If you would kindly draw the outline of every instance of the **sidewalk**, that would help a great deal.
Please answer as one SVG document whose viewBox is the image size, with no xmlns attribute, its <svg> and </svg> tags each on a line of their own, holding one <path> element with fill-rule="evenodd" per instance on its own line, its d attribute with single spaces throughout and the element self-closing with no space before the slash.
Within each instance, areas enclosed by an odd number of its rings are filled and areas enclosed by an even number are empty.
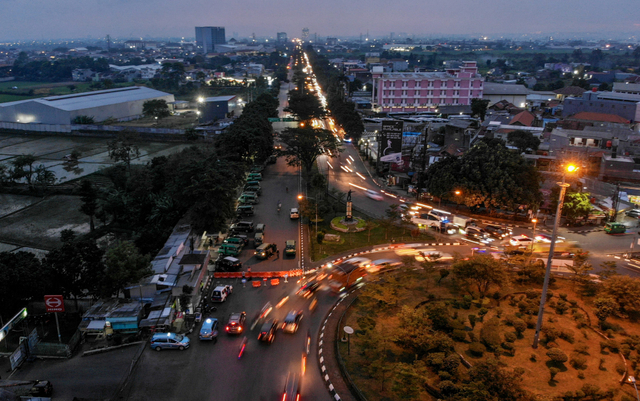
<svg viewBox="0 0 640 401">
<path fill-rule="evenodd" d="M 359 293 L 359 290 L 354 290 L 347 297 L 340 299 L 330 311 L 324 321 L 318 339 L 318 361 L 322 376 L 327 386 L 332 397 L 337 400 L 355 401 L 359 399 L 352 394 L 351 387 L 341 371 L 336 350 L 336 340 L 340 334 L 342 329 L 339 325 L 340 319 Z"/>
</svg>

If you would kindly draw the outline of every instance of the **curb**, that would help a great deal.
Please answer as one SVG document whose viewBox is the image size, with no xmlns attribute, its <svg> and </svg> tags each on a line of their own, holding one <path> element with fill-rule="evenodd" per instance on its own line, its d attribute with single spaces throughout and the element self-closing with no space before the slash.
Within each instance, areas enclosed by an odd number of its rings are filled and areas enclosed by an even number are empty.
<svg viewBox="0 0 640 401">
<path fill-rule="evenodd" d="M 85 351 L 82 355 L 83 356 L 89 356 L 105 352 L 109 352 L 110 351 L 115 350 L 133 345 L 138 345 L 144 343 L 146 343 L 146 341 L 136 341 L 138 342 L 133 342 L 116 346 L 99 348 L 92 350 Z"/>
<path fill-rule="evenodd" d="M 325 329 L 329 318 L 333 313 L 340 303 L 350 295 L 354 291 L 351 291 L 337 301 L 327 314 L 322 324 L 317 343 L 318 345 L 318 365 L 320 369 L 321 375 L 330 394 L 336 401 L 341 400 L 340 396 L 337 393 L 332 383 L 328 374 L 327 369 L 324 363 L 323 348 Z"/>
</svg>

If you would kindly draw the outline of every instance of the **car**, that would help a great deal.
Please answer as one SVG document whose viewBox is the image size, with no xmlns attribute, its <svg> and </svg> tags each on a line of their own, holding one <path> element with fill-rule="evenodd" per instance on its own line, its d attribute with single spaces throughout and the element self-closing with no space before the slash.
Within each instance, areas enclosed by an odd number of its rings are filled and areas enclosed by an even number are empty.
<svg viewBox="0 0 640 401">
<path fill-rule="evenodd" d="M 372 262 L 367 268 L 368 272 L 373 273 L 390 270 L 396 268 L 402 264 L 399 260 L 387 259 L 379 259 Z"/>
<path fill-rule="evenodd" d="M 318 290 L 320 283 L 316 281 L 312 282 L 310 282 L 304 285 L 297 290 L 296 293 L 304 298 L 309 298 L 314 292 Z"/>
<path fill-rule="evenodd" d="M 640 209 L 630 209 L 632 210 L 627 210 L 625 213 L 626 216 L 634 218 L 640 218 Z"/>
<path fill-rule="evenodd" d="M 551 243 L 552 236 L 547 234 L 539 233 L 541 234 L 536 234 L 535 239 L 536 243 L 537 242 Z M 559 243 L 564 242 L 565 237 L 556 237 L 556 241 L 554 242 Z"/>
<path fill-rule="evenodd" d="M 199 339 L 202 340 L 217 342 L 218 332 L 218 320 L 214 318 L 207 318 L 203 323 L 201 329 L 199 333 Z"/>
<path fill-rule="evenodd" d="M 383 200 L 383 196 L 379 193 L 375 191 L 371 190 L 366 190 L 365 193 L 368 198 L 379 201 Z"/>
<path fill-rule="evenodd" d="M 218 251 L 219 255 L 234 256 L 239 256 L 242 250 L 242 246 L 237 244 L 234 244 L 224 243 L 219 246 Z"/>
<path fill-rule="evenodd" d="M 215 262 L 215 266 L 216 270 L 227 271 L 237 271 L 242 268 L 242 264 L 239 259 L 234 257 L 230 256 L 219 255 L 218 259 Z"/>
<path fill-rule="evenodd" d="M 525 235 L 520 235 L 518 236 L 512 237 L 509 241 L 510 245 L 521 248 L 526 248 L 531 246 L 531 245 L 534 241 L 530 238 Z"/>
<path fill-rule="evenodd" d="M 285 245 L 284 254 L 288 256 L 290 255 L 295 257 L 296 253 L 296 241 L 294 240 L 287 240 L 285 243 Z"/>
<path fill-rule="evenodd" d="M 243 332 L 246 319 L 246 312 L 240 312 L 238 313 L 232 313 L 229 318 L 227 325 L 225 327 L 225 331 L 230 334 L 240 334 Z"/>
<path fill-rule="evenodd" d="M 266 342 L 270 344 L 274 341 L 278 325 L 278 321 L 274 319 L 269 319 L 262 324 L 258 338 L 259 341 Z"/>
<path fill-rule="evenodd" d="M 293 219 L 298 219 L 300 217 L 299 212 L 300 211 L 296 208 L 291 208 L 290 213 L 290 218 Z"/>
<path fill-rule="evenodd" d="M 214 288 L 211 298 L 213 302 L 225 302 L 227 298 L 232 292 L 232 286 L 228 285 L 221 285 L 223 286 L 218 286 Z"/>
<path fill-rule="evenodd" d="M 506 228 L 498 225 L 493 224 L 489 224 L 484 227 L 485 232 L 491 237 L 495 239 L 501 240 L 506 238 L 510 235 L 510 231 Z"/>
<path fill-rule="evenodd" d="M 363 267 L 367 268 L 371 265 L 371 260 L 367 258 L 363 257 L 354 257 L 341 262 L 344 264 L 350 264 L 355 265 L 359 267 Z"/>
<path fill-rule="evenodd" d="M 272 243 L 263 243 L 257 247 L 255 251 L 255 255 L 257 259 L 261 259 L 263 260 L 267 259 L 276 253 L 277 249 L 276 245 Z"/>
<path fill-rule="evenodd" d="M 488 242 L 489 238 L 487 237 L 489 237 L 488 233 L 481 228 L 477 227 L 471 227 L 471 226 L 466 228 L 465 232 L 466 232 L 465 236 L 468 238 L 474 239 L 481 242 Z"/>
<path fill-rule="evenodd" d="M 46 380 L 36 380 L 29 392 L 29 395 L 33 396 L 52 397 L 53 387 L 51 382 Z"/>
<path fill-rule="evenodd" d="M 298 329 L 303 316 L 302 310 L 291 310 L 286 316 L 282 325 L 283 332 L 292 334 L 296 333 Z"/>
<path fill-rule="evenodd" d="M 177 333 L 170 332 L 168 333 L 155 333 L 152 337 L 150 341 L 150 347 L 156 351 L 160 351 L 166 349 L 173 349 L 184 350 L 190 347 L 190 341 L 188 337 Z"/>
<path fill-rule="evenodd" d="M 227 243 L 245 246 L 249 243 L 249 238 L 245 235 L 241 235 L 237 234 L 232 236 L 231 236 L 224 239 L 223 243 Z"/>
<path fill-rule="evenodd" d="M 230 230 L 229 230 L 232 235 L 241 232 L 253 232 L 254 230 L 254 223 L 251 221 L 240 221 L 236 223 L 231 225 Z"/>
<path fill-rule="evenodd" d="M 296 401 L 300 400 L 301 394 L 301 382 L 300 375 L 296 373 L 289 372 L 286 380 L 283 394 L 280 400 L 287 401 Z"/>
</svg>

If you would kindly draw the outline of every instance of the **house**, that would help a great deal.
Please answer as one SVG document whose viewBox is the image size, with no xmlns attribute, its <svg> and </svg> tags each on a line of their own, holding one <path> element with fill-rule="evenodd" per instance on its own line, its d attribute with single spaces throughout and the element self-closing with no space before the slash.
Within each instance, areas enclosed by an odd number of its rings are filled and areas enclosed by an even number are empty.
<svg viewBox="0 0 640 401">
<path fill-rule="evenodd" d="M 584 92 L 586 91 L 584 88 L 576 86 L 568 86 L 553 91 L 556 95 L 557 99 L 558 99 L 562 101 L 563 100 L 567 97 L 581 97 Z"/>
</svg>

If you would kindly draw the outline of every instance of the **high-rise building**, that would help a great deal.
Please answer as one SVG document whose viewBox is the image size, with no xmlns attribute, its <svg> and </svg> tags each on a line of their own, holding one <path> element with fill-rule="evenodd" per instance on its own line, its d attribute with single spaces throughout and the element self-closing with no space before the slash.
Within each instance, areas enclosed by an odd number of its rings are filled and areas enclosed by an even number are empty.
<svg viewBox="0 0 640 401">
<path fill-rule="evenodd" d="M 225 31 L 225 27 L 195 27 L 196 39 L 196 43 L 197 51 L 205 54 L 209 53 L 214 52 L 215 45 L 220 44 L 226 44 Z"/>
<path fill-rule="evenodd" d="M 278 32 L 277 35 L 277 42 L 280 43 L 286 43 L 288 40 L 286 32 Z"/>
</svg>

